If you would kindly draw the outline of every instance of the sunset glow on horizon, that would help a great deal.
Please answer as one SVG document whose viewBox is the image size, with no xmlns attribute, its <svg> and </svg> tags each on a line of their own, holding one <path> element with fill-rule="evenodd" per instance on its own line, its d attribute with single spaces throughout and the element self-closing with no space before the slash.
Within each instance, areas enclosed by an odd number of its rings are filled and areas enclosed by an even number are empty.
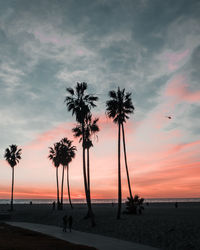
<svg viewBox="0 0 200 250">
<path fill-rule="evenodd" d="M 56 199 L 56 172 L 52 162 L 48 159 L 49 147 L 64 137 L 70 138 L 77 148 L 76 156 L 69 167 L 71 193 L 72 199 L 85 199 L 82 163 L 82 149 L 78 139 L 73 138 L 72 129 L 76 124 L 75 117 L 68 112 L 64 101 L 66 94 L 65 87 L 75 87 L 76 82 L 88 82 L 88 92 L 98 96 L 97 107 L 92 110 L 94 117 L 99 117 L 100 132 L 94 141 L 90 152 L 91 186 L 91 198 L 96 199 L 117 199 L 117 142 L 118 128 L 105 114 L 108 91 L 120 88 L 132 93 L 132 101 L 136 111 L 125 124 L 128 164 L 132 189 L 133 193 L 145 198 L 200 198 L 200 83 L 199 65 L 200 59 L 200 18 L 195 10 L 200 6 L 197 0 L 186 3 L 178 0 L 171 10 L 169 1 L 158 3 L 146 1 L 125 1 L 87 1 L 88 5 L 79 1 L 65 1 L 56 5 L 54 1 L 46 0 L 41 5 L 39 1 L 28 2 L 24 1 L 5 3 L 0 4 L 0 36 L 1 50 L 0 73 L 0 128 L 1 132 L 0 145 L 0 199 L 9 199 L 11 188 L 11 169 L 4 159 L 5 148 L 12 144 L 17 144 L 22 150 L 22 159 L 15 168 L 15 176 L 14 199 Z M 123 148 L 121 144 L 122 192 L 123 199 L 129 195 L 123 155 Z M 64 196 L 67 200 L 67 187 L 65 174 Z M 58 173 L 61 182 L 61 166 Z M 157 16 L 158 6 L 161 14 Z M 87 5 L 90 10 L 88 15 Z M 74 19 L 77 15 L 79 20 Z"/>
</svg>

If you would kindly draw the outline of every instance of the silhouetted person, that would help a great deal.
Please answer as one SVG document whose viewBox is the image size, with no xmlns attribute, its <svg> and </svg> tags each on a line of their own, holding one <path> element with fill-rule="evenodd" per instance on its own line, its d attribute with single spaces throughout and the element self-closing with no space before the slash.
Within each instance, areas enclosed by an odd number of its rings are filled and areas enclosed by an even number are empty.
<svg viewBox="0 0 200 250">
<path fill-rule="evenodd" d="M 175 202 L 175 208 L 178 208 L 178 202 Z"/>
<path fill-rule="evenodd" d="M 66 232 L 67 225 L 67 221 L 68 219 L 66 214 L 64 217 L 63 215 L 63 232 Z"/>
<path fill-rule="evenodd" d="M 114 207 L 114 202 L 112 202 L 112 207 Z"/>
<path fill-rule="evenodd" d="M 55 210 L 55 201 L 53 201 L 52 206 L 53 210 Z"/>
<path fill-rule="evenodd" d="M 60 210 L 61 209 L 61 205 L 59 201 L 57 204 L 57 209 Z"/>
<path fill-rule="evenodd" d="M 30 201 L 30 207 L 32 205 L 32 201 Z"/>
<path fill-rule="evenodd" d="M 70 232 L 71 232 L 73 220 L 72 216 L 69 216 L 68 223 L 69 221 L 69 228 Z"/>
</svg>

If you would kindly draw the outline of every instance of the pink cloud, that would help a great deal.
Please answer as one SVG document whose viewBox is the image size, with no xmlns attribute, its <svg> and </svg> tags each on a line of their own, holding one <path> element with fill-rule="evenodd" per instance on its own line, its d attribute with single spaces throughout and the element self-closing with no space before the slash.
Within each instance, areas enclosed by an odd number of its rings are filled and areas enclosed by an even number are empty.
<svg viewBox="0 0 200 250">
<path fill-rule="evenodd" d="M 165 93 L 166 96 L 176 98 L 178 102 L 183 101 L 192 103 L 199 102 L 200 102 L 200 90 L 198 91 L 192 91 L 189 89 L 189 85 L 187 82 L 187 78 L 182 75 L 177 75 L 169 82 L 166 88 Z"/>
<path fill-rule="evenodd" d="M 193 163 L 175 162 L 174 164 L 172 160 L 170 166 L 164 167 L 159 169 L 161 170 L 152 171 L 150 175 L 145 175 L 137 176 L 136 183 L 136 189 L 145 194 L 148 198 L 151 193 L 151 197 L 191 197 L 199 197 L 199 193 L 200 187 L 199 183 L 200 179 L 199 161 Z"/>
<path fill-rule="evenodd" d="M 71 140 L 75 140 L 75 138 L 73 138 L 72 131 L 73 126 L 74 128 L 74 123 L 68 122 L 60 124 L 59 125 L 51 129 L 36 136 L 36 138 L 28 144 L 24 146 L 28 148 L 36 148 L 38 149 L 44 147 L 44 146 L 52 144 L 60 140 L 64 137 L 67 137 L 71 139 Z"/>
<path fill-rule="evenodd" d="M 106 139 L 107 138 L 109 140 L 117 138 L 118 128 L 117 124 L 115 124 L 112 120 L 105 115 L 100 115 L 99 118 L 99 129 L 100 127 L 99 137 L 99 139 L 102 133 Z M 126 123 L 124 123 L 124 127 L 126 135 L 132 135 L 140 125 L 140 122 L 133 121 L 128 119 Z M 128 140 L 128 137 L 127 138 Z"/>
<path fill-rule="evenodd" d="M 162 105 L 142 121 L 137 122 L 128 121 L 126 125 L 127 148 L 128 160 L 131 181 L 133 188 L 133 192 L 145 197 L 170 197 L 197 196 L 198 191 L 200 193 L 198 150 L 200 142 L 199 140 L 191 142 L 183 143 L 179 143 L 179 137 L 182 138 L 182 134 L 180 130 L 163 131 L 163 127 L 169 122 L 161 113 L 164 106 Z M 63 123 L 45 132 L 38 135 L 33 141 L 28 144 L 23 146 L 22 159 L 16 168 L 15 175 L 15 198 L 56 198 L 56 189 L 55 168 L 47 158 L 49 150 L 48 147 L 65 136 L 73 139 L 78 150 L 76 157 L 70 165 L 70 174 L 71 194 L 73 198 L 85 198 L 83 181 L 81 145 L 72 136 L 71 129 L 75 124 L 70 122 L 68 123 Z M 117 198 L 117 126 L 103 115 L 100 118 L 100 131 L 98 141 L 94 141 L 94 147 L 90 150 L 91 186 L 91 194 L 93 198 Z M 6 166 L 1 177 L 0 182 L 1 198 L 10 198 L 11 172 L 10 166 Z M 122 190 L 124 199 L 128 196 L 128 189 L 124 161 L 122 157 Z M 65 175 L 65 183 L 64 192 L 67 199 L 66 179 Z M 59 176 L 61 176 L 61 167 L 59 170 Z M 156 126 L 159 121 L 161 126 Z M 1 165 L 6 165 L 3 160 Z"/>
<path fill-rule="evenodd" d="M 173 151 L 176 152 L 186 148 L 186 147 L 190 147 L 200 144 L 200 140 L 195 141 L 190 143 L 185 143 L 179 144 L 175 146 L 174 145 Z"/>
</svg>

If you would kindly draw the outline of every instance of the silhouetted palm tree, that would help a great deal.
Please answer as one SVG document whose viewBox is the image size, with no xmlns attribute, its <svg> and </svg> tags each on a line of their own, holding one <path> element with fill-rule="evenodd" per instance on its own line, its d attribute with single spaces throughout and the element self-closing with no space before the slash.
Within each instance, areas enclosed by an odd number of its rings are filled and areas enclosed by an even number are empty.
<svg viewBox="0 0 200 250">
<path fill-rule="evenodd" d="M 75 156 L 76 147 L 71 145 L 73 141 L 68 140 L 67 138 L 63 138 L 60 142 L 60 162 L 63 166 L 62 186 L 61 203 L 62 205 L 63 203 L 63 191 L 64 173 L 64 169 L 66 166 L 67 170 L 67 181 L 68 193 L 69 201 L 71 208 L 73 208 L 71 200 L 70 192 L 69 177 L 69 164 Z"/>
<path fill-rule="evenodd" d="M 90 196 L 90 164 L 89 151 L 93 144 L 91 139 L 92 135 L 95 135 L 98 131 L 99 133 L 99 128 L 97 122 L 98 124 L 99 118 L 94 118 L 96 119 L 92 120 L 92 115 L 88 115 L 88 117 L 86 119 L 86 133 L 85 131 L 86 144 L 85 146 L 87 150 L 87 172 L 88 182 L 88 186 L 89 198 Z"/>
<path fill-rule="evenodd" d="M 56 169 L 56 174 L 57 190 L 57 209 L 61 208 L 60 207 L 59 191 L 59 183 L 58 172 L 58 168 L 60 164 L 59 152 L 60 144 L 60 142 L 59 144 L 58 142 L 54 144 L 53 148 L 51 147 L 49 147 L 50 151 L 49 149 L 49 154 L 48 158 L 52 161 Z"/>
<path fill-rule="evenodd" d="M 144 203 L 144 198 L 141 198 L 137 195 L 135 195 L 135 196 L 131 198 L 129 197 L 127 197 L 127 201 L 125 202 L 127 211 L 124 213 L 133 214 L 138 214 L 136 213 L 142 214 L 142 210 L 144 210 L 143 201 Z"/>
<path fill-rule="evenodd" d="M 68 111 L 72 111 L 72 115 L 75 115 L 76 119 L 76 120 L 81 126 L 82 132 L 83 130 L 82 137 L 83 158 L 83 169 L 84 183 L 86 199 L 88 207 L 88 212 L 89 214 L 92 218 L 92 223 L 93 227 L 95 225 L 94 218 L 94 214 L 93 214 L 90 200 L 89 195 L 88 189 L 86 172 L 85 155 L 85 131 L 84 133 L 85 125 L 85 120 L 87 116 L 91 113 L 91 108 L 95 107 L 96 105 L 95 103 L 98 99 L 98 97 L 88 94 L 86 95 L 85 93 L 87 89 L 87 83 L 83 82 L 81 83 L 77 83 L 75 90 L 71 88 L 66 89 L 69 95 L 65 99 L 66 105 L 68 109 Z"/>
<path fill-rule="evenodd" d="M 132 195 L 130 182 L 128 169 L 126 153 L 125 136 L 124 129 L 124 125 L 123 125 L 126 121 L 126 119 L 129 119 L 129 114 L 133 113 L 134 109 L 131 98 L 131 93 L 125 93 L 125 89 L 121 90 L 120 90 L 119 86 L 118 89 L 115 93 L 115 91 L 111 91 L 109 92 L 109 96 L 111 99 L 106 102 L 106 112 L 109 118 L 113 118 L 114 123 L 118 123 L 118 206 L 117 219 L 120 219 L 121 213 L 121 202 L 122 198 L 121 189 L 121 169 L 120 158 L 120 154 L 121 126 L 122 128 L 123 142 L 124 150 L 125 162 L 127 177 L 130 196 L 132 199 Z"/>
<path fill-rule="evenodd" d="M 5 152 L 4 157 L 11 167 L 12 169 L 12 181 L 11 198 L 11 212 L 13 209 L 13 199 L 14 183 L 14 167 L 18 164 L 20 159 L 21 159 L 21 153 L 22 149 L 18 149 L 17 145 L 12 144 L 11 146 L 10 144 L 9 148 L 6 148 Z"/>
<path fill-rule="evenodd" d="M 86 117 L 84 125 L 85 139 L 85 147 L 87 151 L 87 179 L 88 195 L 90 200 L 90 164 L 89 151 L 93 144 L 91 139 L 92 135 L 95 135 L 99 130 L 98 124 L 97 123 L 99 119 L 99 118 L 92 119 L 92 115 L 90 114 Z M 80 140 L 81 142 L 82 140 L 82 127 L 81 125 L 77 125 L 76 127 L 72 129 L 73 132 L 75 137 L 81 137 Z"/>
</svg>

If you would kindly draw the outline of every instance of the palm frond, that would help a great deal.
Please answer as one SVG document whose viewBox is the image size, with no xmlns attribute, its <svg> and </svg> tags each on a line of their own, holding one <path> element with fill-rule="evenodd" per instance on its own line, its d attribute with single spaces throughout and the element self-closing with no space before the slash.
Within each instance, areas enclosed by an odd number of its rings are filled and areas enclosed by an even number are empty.
<svg viewBox="0 0 200 250">
<path fill-rule="evenodd" d="M 49 153 L 48 157 L 50 161 L 51 160 L 52 161 L 54 166 L 57 167 L 59 167 L 60 163 L 59 152 L 60 147 L 60 143 L 56 142 L 58 143 L 54 143 L 54 147 L 52 148 L 53 147 L 49 147 Z"/>
<path fill-rule="evenodd" d="M 67 92 L 71 95 L 65 98 L 65 102 L 68 110 L 69 111 L 73 113 L 71 114 L 76 116 L 76 120 L 77 122 L 82 124 L 84 121 L 84 120 L 89 113 L 91 113 L 91 108 L 95 107 L 96 105 L 95 103 L 98 99 L 98 97 L 88 94 L 86 94 L 87 87 L 87 83 L 85 82 L 81 82 L 80 84 L 78 81 L 75 87 L 75 90 L 71 88 L 67 88 Z"/>
<path fill-rule="evenodd" d="M 64 165 L 62 166 L 66 166 L 73 160 L 71 159 L 75 157 L 75 155 L 76 147 L 71 145 L 73 141 L 71 141 L 67 138 L 66 137 L 62 139 L 61 138 L 59 152 L 59 156 L 60 164 Z"/>
<path fill-rule="evenodd" d="M 74 91 L 73 88 L 66 88 L 67 93 L 68 92 L 73 96 L 74 95 Z"/>
<path fill-rule="evenodd" d="M 116 91 L 113 90 L 109 92 L 109 96 L 110 98 L 106 103 L 106 115 L 110 118 L 112 118 L 114 123 L 119 123 L 126 122 L 126 119 L 128 119 L 130 114 L 134 112 L 134 107 L 132 103 L 131 97 L 131 93 L 129 92 L 125 93 L 125 89 L 123 89 L 121 90 L 119 86 Z"/>
<path fill-rule="evenodd" d="M 72 130 L 74 137 L 78 137 L 82 136 L 82 129 L 80 125 L 78 125 L 74 128 L 72 128 Z"/>
<path fill-rule="evenodd" d="M 19 161 L 21 158 L 22 149 L 18 149 L 18 146 L 14 144 L 10 145 L 9 148 L 6 148 L 4 155 L 5 160 L 8 162 L 11 167 L 13 167 L 17 165 L 18 162 L 19 164 Z"/>
<path fill-rule="evenodd" d="M 111 91 L 109 91 L 109 97 L 113 99 L 117 99 L 117 95 L 115 91 L 113 90 Z"/>
</svg>

